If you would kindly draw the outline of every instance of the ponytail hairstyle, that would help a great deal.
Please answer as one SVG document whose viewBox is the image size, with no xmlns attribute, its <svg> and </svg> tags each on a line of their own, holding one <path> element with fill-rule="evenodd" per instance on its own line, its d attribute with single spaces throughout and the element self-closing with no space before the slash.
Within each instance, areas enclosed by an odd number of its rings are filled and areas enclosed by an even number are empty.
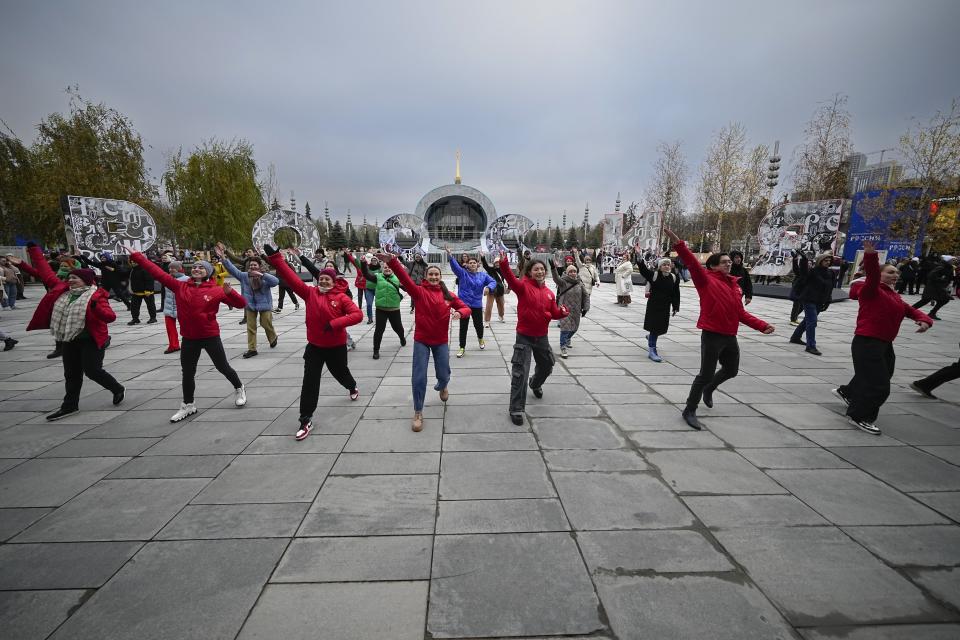
<svg viewBox="0 0 960 640">
<path fill-rule="evenodd" d="M 452 302 L 454 298 L 447 288 L 444 282 L 442 280 L 439 282 L 439 286 L 443 294 L 444 300 L 448 302 Z"/>
</svg>

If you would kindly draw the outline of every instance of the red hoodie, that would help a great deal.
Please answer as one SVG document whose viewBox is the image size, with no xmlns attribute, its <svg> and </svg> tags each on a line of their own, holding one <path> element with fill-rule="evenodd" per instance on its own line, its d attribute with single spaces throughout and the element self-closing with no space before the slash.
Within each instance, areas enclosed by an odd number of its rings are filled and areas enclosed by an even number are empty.
<svg viewBox="0 0 960 640">
<path fill-rule="evenodd" d="M 468 317 L 472 311 L 455 295 L 450 291 L 451 300 L 447 302 L 439 285 L 432 285 L 425 279 L 418 286 L 411 278 L 398 258 L 394 257 L 388 264 L 395 274 L 404 288 L 413 299 L 416 307 L 416 316 L 414 340 L 431 347 L 448 343 L 450 309 L 456 310 L 462 318 Z"/>
<path fill-rule="evenodd" d="M 880 276 L 879 255 L 875 252 L 864 254 L 862 263 L 867 277 L 857 296 L 859 307 L 855 335 L 880 339 L 892 343 L 897 336 L 904 317 L 909 317 L 916 321 L 924 322 L 932 326 L 934 322 L 929 316 L 907 304 L 893 289 L 881 283 Z"/>
<path fill-rule="evenodd" d="M 741 322 L 758 331 L 765 331 L 770 325 L 746 311 L 742 301 L 742 292 L 738 284 L 739 278 L 718 270 L 709 270 L 704 268 L 682 240 L 681 241 L 672 247 L 689 271 L 700 298 L 700 314 L 696 325 L 699 329 L 730 336 L 736 336 Z"/>
<path fill-rule="evenodd" d="M 30 275 L 41 280 L 48 290 L 39 303 L 26 329 L 28 331 L 40 329 L 49 329 L 54 305 L 57 299 L 69 290 L 69 284 L 58 279 L 38 247 L 28 247 L 28 254 L 35 267 L 23 262 L 18 266 Z M 87 307 L 85 314 L 85 328 L 99 348 L 103 348 L 109 335 L 107 324 L 115 321 L 116 316 L 109 303 L 109 295 L 106 290 L 101 288 L 96 290 Z"/>
<path fill-rule="evenodd" d="M 521 280 L 516 277 L 506 259 L 500 259 L 500 270 L 511 290 L 518 296 L 518 320 L 516 329 L 517 333 L 531 337 L 542 337 L 548 334 L 549 322 L 554 319 L 561 319 L 569 316 L 569 310 L 557 304 L 554 293 L 544 284 L 537 283 L 534 279 L 525 277 Z"/>
<path fill-rule="evenodd" d="M 140 265 L 155 279 L 174 292 L 176 302 L 181 335 L 186 339 L 197 340 L 220 336 L 220 329 L 216 318 L 221 302 L 229 307 L 238 309 L 246 307 L 246 302 L 241 294 L 233 290 L 228 294 L 210 278 L 198 284 L 194 279 L 178 280 L 151 262 L 141 253 L 134 252 L 130 257 Z"/>
<path fill-rule="evenodd" d="M 335 278 L 333 288 L 326 292 L 304 282 L 288 265 L 281 254 L 275 253 L 267 258 L 276 270 L 277 276 L 291 289 L 305 301 L 306 307 L 305 323 L 308 343 L 320 348 L 329 348 L 347 345 L 347 336 L 346 327 L 360 323 L 363 319 L 363 314 L 357 306 L 346 293 L 348 286 L 346 280 Z"/>
</svg>

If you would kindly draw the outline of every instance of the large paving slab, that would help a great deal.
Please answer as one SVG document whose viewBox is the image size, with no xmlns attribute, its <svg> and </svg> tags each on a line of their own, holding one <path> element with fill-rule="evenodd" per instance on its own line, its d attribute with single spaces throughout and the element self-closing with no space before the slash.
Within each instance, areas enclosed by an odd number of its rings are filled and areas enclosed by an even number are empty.
<svg viewBox="0 0 960 640">
<path fill-rule="evenodd" d="M 830 527 L 809 527 L 771 528 L 724 530 L 716 533 L 717 538 L 739 563 L 745 567 L 749 575 L 780 608 L 792 623 L 805 626 L 858 623 L 940 621 L 952 619 L 952 615 L 927 597 L 914 585 L 884 564 L 837 529 Z"/>
<path fill-rule="evenodd" d="M 275 455 L 244 455 L 237 458 L 192 501 L 196 503 L 214 504 L 292 502 L 312 502 L 335 460 L 335 456 L 326 454 L 279 454 Z"/>
<path fill-rule="evenodd" d="M 370 582 L 355 584 L 274 584 L 268 585 L 238 637 L 239 640 L 313 640 L 320 637 L 342 640 L 422 640 L 423 634 L 428 585 L 427 581 L 414 582 Z"/>
<path fill-rule="evenodd" d="M 429 579 L 433 540 L 431 536 L 381 536 L 326 538 L 303 538 L 292 541 L 272 577 L 270 582 L 293 583 L 318 582 L 364 582 Z"/>
<path fill-rule="evenodd" d="M 594 589 L 572 539 L 565 532 L 492 535 L 438 536 L 435 543 L 429 614 L 426 629 L 436 638 L 462 638 L 590 633 L 603 627 L 598 615 L 598 603 Z"/>
<path fill-rule="evenodd" d="M 59 544 L 9 544 L 0 546 L 0 590 L 31 590 L 97 588 L 103 585 L 142 545 L 138 542 L 84 542 Z"/>
<path fill-rule="evenodd" d="M 436 511 L 437 477 L 432 475 L 381 475 L 377 476 L 331 476 L 324 485 L 304 520 L 297 535 L 304 536 L 400 535 L 432 534 L 434 530 Z"/>
<path fill-rule="evenodd" d="M 694 450 L 692 451 L 665 451 L 648 454 L 647 459 L 661 470 L 665 479 L 674 490 L 683 493 L 714 494 L 769 494 L 786 493 L 785 489 L 734 452 L 718 450 L 704 451 Z"/>
<path fill-rule="evenodd" d="M 479 452 L 473 453 L 457 452 L 445 453 L 441 459 L 440 498 L 446 500 L 536 498 L 554 497 L 555 493 L 548 480 L 546 467 L 539 452 Z"/>
<path fill-rule="evenodd" d="M 17 536 L 16 542 L 52 542 L 130 540 L 149 540 L 187 503 L 208 483 L 207 479 L 121 479 L 101 481 Z"/>
<path fill-rule="evenodd" d="M 58 507 L 126 462 L 128 458 L 110 458 L 38 459 L 27 461 L 0 475 L 0 507 Z"/>
<path fill-rule="evenodd" d="M 188 638 L 231 639 L 235 637 L 286 545 L 286 541 L 276 540 L 200 541 L 154 542 L 144 547 L 133 562 L 127 564 L 52 636 L 57 640 L 165 640 L 169 638 Z"/>
<path fill-rule="evenodd" d="M 44 640 L 75 610 L 85 601 L 89 592 L 84 590 L 34 590 L 32 591 L 12 591 L 0 592 L 0 626 L 7 637 L 23 640 Z"/>
<path fill-rule="evenodd" d="M 613 629 L 620 640 L 640 640 L 648 638 L 668 638 L 681 640 L 695 640 L 706 637 L 719 640 L 788 640 L 794 637 L 790 625 L 756 587 L 731 576 L 727 579 L 711 576 L 682 576 L 621 577 L 603 577 L 598 580 L 598 590 Z"/>
<path fill-rule="evenodd" d="M 861 471 L 856 469 L 827 469 L 823 470 L 787 470 L 769 471 L 770 475 L 804 502 L 833 523 L 843 525 L 889 525 L 938 524 L 946 522 L 943 518 L 921 504 Z"/>
<path fill-rule="evenodd" d="M 644 528 L 678 528 L 692 525 L 694 520 L 692 515 L 663 482 L 650 474 L 638 473 L 597 473 L 558 472 L 552 474 L 565 510 L 574 528 L 578 530 L 639 529 Z"/>
</svg>

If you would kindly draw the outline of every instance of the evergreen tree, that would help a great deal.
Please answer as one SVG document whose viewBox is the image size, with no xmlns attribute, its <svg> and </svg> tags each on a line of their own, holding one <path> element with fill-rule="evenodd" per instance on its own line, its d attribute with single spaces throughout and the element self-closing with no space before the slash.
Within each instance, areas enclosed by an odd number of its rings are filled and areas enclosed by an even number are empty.
<svg viewBox="0 0 960 640">
<path fill-rule="evenodd" d="M 551 243 L 551 248 L 556 249 L 563 249 L 564 243 L 562 233 L 559 227 L 554 228 Z"/>
<path fill-rule="evenodd" d="M 570 227 L 567 233 L 566 246 L 567 250 L 579 245 L 578 238 L 577 229 L 574 227 Z"/>
<path fill-rule="evenodd" d="M 372 247 L 376 245 L 378 241 L 372 230 L 372 227 L 368 225 L 364 227 L 363 240 L 364 246 L 368 247 Z"/>
<path fill-rule="evenodd" d="M 347 246 L 346 238 L 342 227 L 339 221 L 334 221 L 332 231 L 329 237 L 328 244 L 330 248 L 338 250 L 348 247 Z"/>
<path fill-rule="evenodd" d="M 354 227 L 351 224 L 349 234 L 349 244 L 350 248 L 354 249 L 358 247 L 360 243 Z"/>
</svg>

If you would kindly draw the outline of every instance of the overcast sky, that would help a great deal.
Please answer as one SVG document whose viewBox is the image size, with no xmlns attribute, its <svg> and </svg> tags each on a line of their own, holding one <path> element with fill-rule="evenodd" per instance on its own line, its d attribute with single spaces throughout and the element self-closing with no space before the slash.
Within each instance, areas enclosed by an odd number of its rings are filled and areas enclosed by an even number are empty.
<svg viewBox="0 0 960 640">
<path fill-rule="evenodd" d="M 895 146 L 913 116 L 927 118 L 960 93 L 960 3 L 956 0 L 815 0 L 768 2 L 612 1 L 394 2 L 102 1 L 0 0 L 0 116 L 25 142 L 34 140 L 36 124 L 49 113 L 67 108 L 66 87 L 77 83 L 84 98 L 104 102 L 130 117 L 148 146 L 147 161 L 157 181 L 172 150 L 189 150 L 207 138 L 243 138 L 253 144 L 261 171 L 275 163 L 282 193 L 319 212 L 326 200 L 338 218 L 350 207 L 356 220 L 413 211 L 421 196 L 436 186 L 453 182 L 455 149 L 461 149 L 463 182 L 485 192 L 500 213 L 520 213 L 557 224 L 564 209 L 578 223 L 589 201 L 592 221 L 612 208 L 618 190 L 624 201 L 642 200 L 659 140 L 681 139 L 693 175 L 714 132 L 731 120 L 743 123 L 752 144 L 781 140 L 781 154 L 788 160 L 817 104 L 838 92 L 848 94 L 855 148 L 867 152 Z"/>
</svg>

